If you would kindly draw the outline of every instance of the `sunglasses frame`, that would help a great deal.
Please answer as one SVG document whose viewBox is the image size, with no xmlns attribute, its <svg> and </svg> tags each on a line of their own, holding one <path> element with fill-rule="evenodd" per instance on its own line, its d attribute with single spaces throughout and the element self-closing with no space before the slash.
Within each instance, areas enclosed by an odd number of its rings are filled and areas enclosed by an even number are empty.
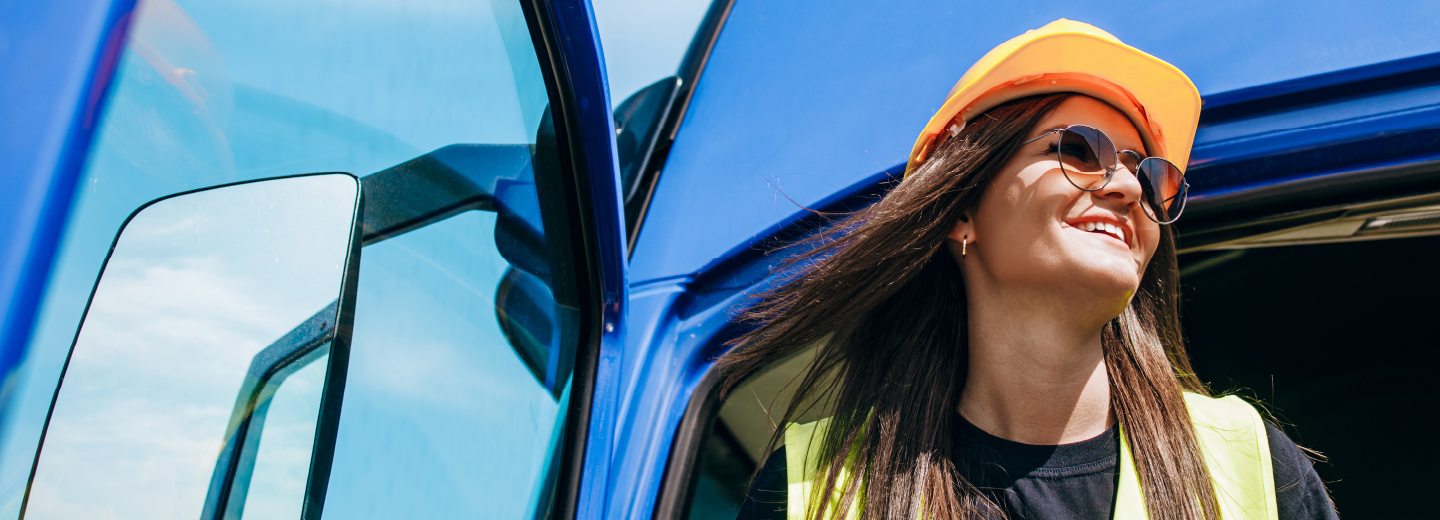
<svg viewBox="0 0 1440 520">
<path fill-rule="evenodd" d="M 1176 201 L 1179 205 L 1174 217 L 1167 221 L 1162 221 L 1156 218 L 1156 208 L 1148 208 L 1144 212 L 1148 218 L 1160 225 L 1169 225 L 1178 220 L 1183 212 L 1188 194 L 1189 185 L 1182 170 L 1166 159 L 1154 156 L 1142 157 L 1140 153 L 1132 150 L 1116 150 L 1113 166 L 1101 165 L 1104 170 L 1102 181 L 1096 187 L 1088 189 L 1080 186 L 1070 175 L 1063 163 L 1063 153 L 1057 145 L 1057 153 L 1061 159 L 1061 169 L 1067 181 L 1081 191 L 1092 192 L 1104 189 L 1113 178 L 1121 162 L 1119 157 L 1120 153 L 1127 153 L 1138 160 L 1136 168 L 1132 172 L 1141 182 L 1142 186 L 1149 186 L 1147 179 L 1151 177 L 1145 164 L 1151 161 L 1162 162 L 1180 172 L 1181 180 L 1179 188 L 1175 195 L 1158 203 Z M 1101 130 L 1085 125 L 1069 125 L 1063 128 L 1051 129 L 1021 144 L 1023 146 L 1033 143 L 1053 134 L 1060 133 L 1072 132 L 1084 139 L 1084 135 L 1074 129 L 1086 129 L 1094 132 L 1111 142 L 1112 150 L 1114 146 L 1113 141 Z M 1094 146 L 1086 139 L 1091 148 L 1092 154 L 1096 151 Z M 1146 206 L 1150 205 L 1150 197 L 1146 196 Z M 1142 173 L 1146 179 L 1141 178 Z"/>
</svg>

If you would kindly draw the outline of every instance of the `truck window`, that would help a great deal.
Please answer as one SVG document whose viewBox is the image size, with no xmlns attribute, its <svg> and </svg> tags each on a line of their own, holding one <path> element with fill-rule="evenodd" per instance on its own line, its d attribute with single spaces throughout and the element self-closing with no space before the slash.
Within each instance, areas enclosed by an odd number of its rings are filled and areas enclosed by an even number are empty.
<svg viewBox="0 0 1440 520">
<path fill-rule="evenodd" d="M 307 172 L 344 171 L 364 178 L 455 145 L 489 145 L 522 150 L 525 172 L 560 163 L 555 145 L 542 143 L 550 98 L 520 2 L 509 0 L 338 3 L 326 1 L 147 0 L 138 7 L 92 150 L 40 326 L 0 471 L 8 514 L 17 514 L 33 454 L 69 344 L 110 239 L 127 214 L 148 200 L 179 191 L 227 182 Z M 520 280 L 532 298 L 573 277 L 566 262 L 551 262 L 546 233 L 560 233 L 539 200 L 554 196 L 532 181 L 499 185 L 510 191 L 502 208 L 482 204 L 425 221 L 390 236 L 368 237 L 362 256 L 349 367 L 324 515 L 335 518 L 516 516 L 543 517 L 549 505 L 559 433 L 569 401 L 568 382 L 576 344 L 562 344 L 579 324 L 545 298 L 520 301 L 529 318 L 496 303 Z M 299 368 L 275 389 L 248 491 L 246 517 L 299 516 L 301 504 L 291 495 L 269 500 L 266 490 L 305 488 L 319 390 L 327 383 L 323 358 Z M 519 236 L 501 223 L 508 216 L 531 224 L 532 235 Z M 517 264 L 507 246 L 539 255 Z M 537 336 L 523 324 L 553 324 L 550 334 Z M 183 510 L 174 517 L 193 518 L 202 511 Z M 542 339 L 554 349 L 535 350 Z M 453 167 L 487 168 L 484 162 Z"/>
<path fill-rule="evenodd" d="M 325 513 L 326 518 L 362 519 L 483 517 L 534 518 L 537 508 L 544 510 L 549 481 L 546 475 L 566 405 L 537 379 L 507 341 L 493 302 L 510 266 L 499 254 L 495 241 L 495 213 L 472 211 L 363 249 L 350 368 Z"/>
</svg>

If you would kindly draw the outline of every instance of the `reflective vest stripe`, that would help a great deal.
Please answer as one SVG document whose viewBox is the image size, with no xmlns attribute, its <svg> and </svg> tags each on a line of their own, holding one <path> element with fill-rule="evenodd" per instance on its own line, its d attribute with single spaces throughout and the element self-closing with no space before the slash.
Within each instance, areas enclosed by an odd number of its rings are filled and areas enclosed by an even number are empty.
<svg viewBox="0 0 1440 520">
<path fill-rule="evenodd" d="M 1253 407 L 1236 396 L 1213 398 L 1185 392 L 1184 397 L 1191 416 L 1202 456 L 1211 474 L 1223 520 L 1278 520 L 1272 462 L 1263 420 Z M 788 520 L 805 520 L 814 486 L 824 484 L 815 471 L 820 442 L 811 442 L 830 423 L 827 418 L 809 423 L 788 425 L 785 432 L 785 444 L 787 456 L 788 500 Z M 1122 431 L 1120 435 L 1119 477 L 1113 519 L 1118 520 L 1138 520 L 1146 518 L 1144 501 L 1135 466 Z M 833 519 L 837 496 L 832 497 L 827 517 Z M 858 520 L 859 512 L 852 508 L 845 520 Z M 842 471 L 839 489 L 849 475 Z"/>
</svg>

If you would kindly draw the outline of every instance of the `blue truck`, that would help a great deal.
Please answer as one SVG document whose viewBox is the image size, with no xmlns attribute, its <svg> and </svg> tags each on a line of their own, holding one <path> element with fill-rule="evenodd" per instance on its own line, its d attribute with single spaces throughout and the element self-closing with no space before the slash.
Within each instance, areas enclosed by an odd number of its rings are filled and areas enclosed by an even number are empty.
<svg viewBox="0 0 1440 520">
<path fill-rule="evenodd" d="M 732 518 L 774 427 L 769 411 L 787 405 L 789 384 L 807 365 L 804 353 L 754 375 L 721 401 L 713 362 L 744 329 L 733 320 L 791 253 L 788 245 L 827 225 L 825 214 L 863 209 L 898 181 L 912 138 L 966 67 L 997 42 L 1061 16 L 1092 22 L 1188 71 L 1206 100 L 1187 176 L 1192 195 L 1179 231 L 1187 340 L 1201 379 L 1259 400 L 1296 441 L 1329 457 L 1318 468 L 1346 517 L 1420 517 L 1437 478 L 1420 463 L 1437 425 L 1428 377 L 1440 354 L 1434 328 L 1440 206 L 1440 6 L 1419 1 L 1401 6 L 1037 2 L 1030 6 L 922 1 L 885 3 L 713 1 L 677 71 L 612 106 L 592 7 L 587 0 L 140 0 L 57 0 L 0 5 L 0 252 L 4 445 L 0 452 L 0 518 L 45 518 Z"/>
</svg>

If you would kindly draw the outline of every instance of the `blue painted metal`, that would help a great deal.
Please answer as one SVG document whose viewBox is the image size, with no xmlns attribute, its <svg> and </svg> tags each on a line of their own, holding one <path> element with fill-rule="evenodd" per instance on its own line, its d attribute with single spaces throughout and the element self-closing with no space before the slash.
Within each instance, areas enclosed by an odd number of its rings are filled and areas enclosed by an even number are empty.
<svg viewBox="0 0 1440 520">
<path fill-rule="evenodd" d="M 75 192 L 76 184 L 123 42 L 134 0 L 58 0 L 51 2 L 7 2 L 0 5 L 0 187 L 0 304 L 0 377 L 6 390 L 12 388 L 11 378 L 23 358 Z M 8 407 L 9 391 L 0 393 L 0 421 Z"/>
<path fill-rule="evenodd" d="M 1205 96 L 1204 113 L 1201 120 L 1201 127 L 1216 123 L 1255 115 L 1259 113 L 1280 111 L 1311 103 L 1331 101 L 1335 99 L 1410 88 L 1440 82 L 1440 52 L 1339 70 Z"/>
<path fill-rule="evenodd" d="M 1432 26 L 1440 14 L 1440 2 L 1415 2 L 1375 6 L 1332 2 L 1319 9 L 1280 2 L 1029 1 L 1021 8 L 1007 2 L 769 2 L 737 0 L 700 79 L 658 185 L 631 260 L 632 278 L 645 281 L 692 274 L 737 244 L 748 240 L 796 210 L 787 197 L 807 205 L 905 158 L 915 136 L 965 69 L 994 45 L 1063 16 L 1106 28 L 1124 41 L 1172 63 L 1191 76 L 1203 94 L 1208 95 L 1440 51 L 1440 34 Z"/>
<path fill-rule="evenodd" d="M 625 225 L 620 192 L 619 170 L 615 140 L 615 132 L 598 30 L 589 0 L 553 0 L 550 4 L 552 21 L 563 61 L 563 78 L 567 79 L 583 145 L 579 151 L 585 162 L 589 192 L 580 195 L 587 198 L 597 230 L 599 256 L 597 260 L 602 287 L 602 336 L 588 428 L 588 437 L 576 519 L 604 519 L 609 496 L 615 492 L 609 484 L 625 328 L 624 314 L 628 296 Z"/>
<path fill-rule="evenodd" d="M 1440 153 L 1440 52 L 1208 96 L 1187 175 L 1191 183 L 1193 200 L 1203 205 L 1204 199 L 1282 182 L 1435 159 Z"/>
</svg>

